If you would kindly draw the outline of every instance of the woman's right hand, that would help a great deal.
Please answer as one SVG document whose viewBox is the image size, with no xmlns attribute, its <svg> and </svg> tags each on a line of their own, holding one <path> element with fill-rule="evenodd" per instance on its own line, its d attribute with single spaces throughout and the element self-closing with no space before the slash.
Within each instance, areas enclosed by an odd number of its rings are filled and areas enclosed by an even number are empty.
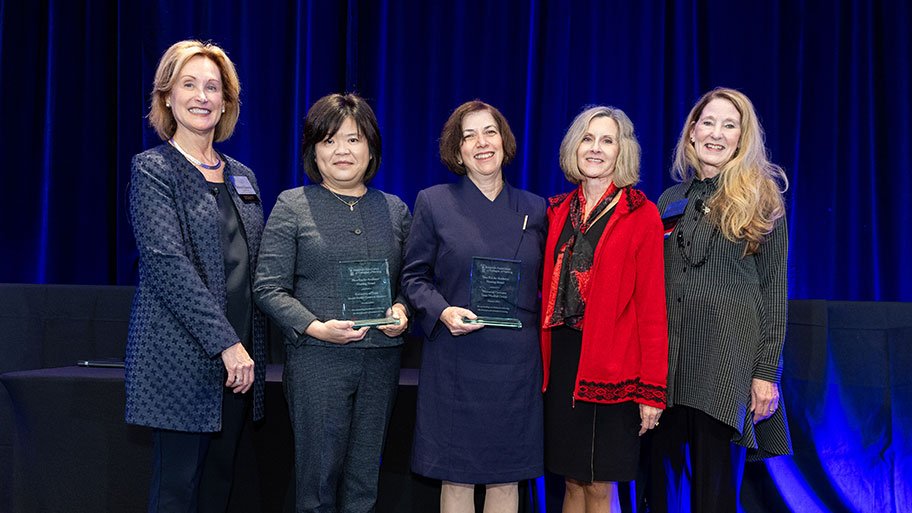
<svg viewBox="0 0 912 513">
<path fill-rule="evenodd" d="M 361 340 L 365 337 L 368 331 L 369 327 L 363 327 L 357 330 L 353 329 L 354 321 L 344 321 L 333 319 L 325 322 L 317 320 L 313 321 L 306 329 L 306 334 L 312 337 L 323 341 L 342 345 Z"/>
<path fill-rule="evenodd" d="M 449 329 L 450 333 L 454 336 L 464 335 L 482 328 L 483 324 L 468 324 L 463 322 L 463 318 L 474 319 L 478 317 L 472 311 L 461 307 L 450 306 L 444 309 L 439 318 L 442 323 Z"/>
</svg>

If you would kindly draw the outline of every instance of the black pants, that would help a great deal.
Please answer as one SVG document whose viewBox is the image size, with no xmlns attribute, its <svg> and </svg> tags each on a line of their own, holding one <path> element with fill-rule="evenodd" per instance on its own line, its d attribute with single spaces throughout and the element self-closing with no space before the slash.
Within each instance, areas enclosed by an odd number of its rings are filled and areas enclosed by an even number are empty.
<svg viewBox="0 0 912 513">
<path fill-rule="evenodd" d="M 745 459 L 746 449 L 731 442 L 736 430 L 697 409 L 684 406 L 675 406 L 666 410 L 661 417 L 659 425 L 644 441 L 644 455 L 647 459 L 645 495 L 649 513 L 672 513 L 684 511 L 695 513 L 737 513 L 739 494 Z M 687 497 L 688 484 L 689 488 L 689 508 Z"/>
<path fill-rule="evenodd" d="M 250 394 L 235 394 L 226 388 L 222 403 L 222 431 L 215 433 L 182 432 L 158 429 L 153 429 L 153 467 L 148 512 L 153 513 L 206 513 L 213 512 L 224 513 L 228 506 L 234 474 L 234 463 L 239 441 L 244 428 L 250 400 Z"/>
</svg>

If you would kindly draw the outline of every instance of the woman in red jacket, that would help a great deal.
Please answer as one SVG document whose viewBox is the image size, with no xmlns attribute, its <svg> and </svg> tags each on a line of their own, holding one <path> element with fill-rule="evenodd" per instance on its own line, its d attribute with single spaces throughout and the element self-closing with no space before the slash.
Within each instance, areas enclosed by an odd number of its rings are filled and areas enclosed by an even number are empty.
<svg viewBox="0 0 912 513">
<path fill-rule="evenodd" d="M 656 426 L 666 402 L 667 328 L 665 305 L 662 224 L 656 206 L 632 185 L 638 182 L 640 150 L 630 120 L 621 110 L 610 107 L 592 107 L 576 116 L 560 147 L 560 164 L 568 180 L 578 186 L 574 191 L 552 198 L 548 209 L 549 229 L 544 258 L 542 347 L 545 401 L 545 461 L 547 470 L 566 478 L 563 512 L 608 512 L 613 499 L 611 482 L 633 480 L 639 457 L 639 436 Z"/>
</svg>

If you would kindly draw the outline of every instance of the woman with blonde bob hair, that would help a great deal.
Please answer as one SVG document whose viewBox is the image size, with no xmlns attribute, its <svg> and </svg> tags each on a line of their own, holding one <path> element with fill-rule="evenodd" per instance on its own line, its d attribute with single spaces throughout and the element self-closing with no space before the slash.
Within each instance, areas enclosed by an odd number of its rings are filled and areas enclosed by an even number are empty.
<svg viewBox="0 0 912 513">
<path fill-rule="evenodd" d="M 652 511 L 735 512 L 738 508 L 739 487 L 745 459 L 760 459 L 792 452 L 779 386 L 786 321 L 787 285 L 787 231 L 782 193 L 788 184 L 783 169 L 768 161 L 762 129 L 751 101 L 741 92 L 719 87 L 703 95 L 689 113 L 676 148 L 672 176 L 681 182 L 665 191 L 658 201 L 666 234 L 664 249 L 669 331 L 668 408 L 662 426 L 653 433 L 651 444 L 651 481 L 646 496 Z M 684 474 L 691 476 L 689 506 L 679 494 Z"/>
<path fill-rule="evenodd" d="M 620 188 L 635 185 L 639 182 L 640 157 L 641 151 L 640 146 L 635 136 L 633 123 L 623 111 L 614 107 L 600 106 L 586 109 L 575 118 L 564 137 L 560 146 L 560 166 L 566 178 L 572 183 L 577 185 L 585 180 L 578 163 L 577 150 L 582 142 L 593 119 L 602 117 L 614 120 L 618 127 L 618 142 L 619 150 L 612 181 Z"/>
<path fill-rule="evenodd" d="M 634 480 L 638 466 L 641 435 L 656 427 L 666 402 L 667 341 L 662 252 L 662 227 L 656 206 L 632 185 L 638 182 L 640 150 L 631 120 L 618 108 L 598 106 L 580 112 L 567 131 L 560 148 L 560 163 L 566 177 L 577 189 L 550 199 L 542 291 L 543 311 L 541 342 L 544 374 L 545 464 L 548 471 L 565 477 L 564 513 L 609 512 L 614 501 L 612 482 Z"/>
<path fill-rule="evenodd" d="M 126 422 L 152 428 L 154 454 L 148 512 L 226 512 L 233 484 L 235 454 L 249 415 L 255 420 L 262 418 L 265 383 L 265 319 L 252 303 L 252 282 L 263 226 L 263 213 L 255 176 L 247 166 L 213 149 L 213 142 L 230 138 L 238 118 L 240 85 L 234 66 L 222 49 L 213 44 L 189 40 L 175 43 L 163 54 L 154 78 L 149 121 L 164 142 L 133 157 L 129 195 L 130 217 L 139 253 L 139 281 L 132 309 L 126 351 Z"/>
<path fill-rule="evenodd" d="M 228 57 L 224 50 L 212 43 L 193 40 L 187 40 L 176 43 L 169 48 L 162 57 L 154 78 L 149 117 L 150 123 L 161 139 L 166 140 L 174 135 L 178 127 L 178 122 L 172 111 L 169 98 L 180 77 L 178 71 L 182 70 L 185 64 L 195 57 L 201 56 L 212 62 L 218 68 L 222 81 L 222 110 L 214 129 L 213 138 L 215 142 L 225 141 L 232 135 L 240 114 L 240 82 L 233 63 Z"/>
</svg>

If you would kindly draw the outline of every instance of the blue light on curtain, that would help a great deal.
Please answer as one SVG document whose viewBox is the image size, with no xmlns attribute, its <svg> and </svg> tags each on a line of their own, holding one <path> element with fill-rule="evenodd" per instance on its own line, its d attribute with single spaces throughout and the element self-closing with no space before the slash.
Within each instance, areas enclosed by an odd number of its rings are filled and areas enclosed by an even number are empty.
<svg viewBox="0 0 912 513">
<path fill-rule="evenodd" d="M 133 275 L 132 239 L 122 202 L 130 156 L 158 142 L 144 120 L 152 74 L 160 52 L 175 40 L 188 37 L 211 39 L 225 46 L 237 62 L 244 88 L 241 119 L 235 136 L 221 147 L 258 170 L 267 210 L 280 190 L 302 183 L 298 149 L 302 119 L 311 102 L 330 91 L 357 90 L 373 102 L 384 132 L 384 161 L 375 185 L 396 193 L 411 204 L 418 189 L 452 178 L 436 158 L 436 141 L 443 119 L 460 102 L 479 97 L 502 108 L 520 139 L 518 161 L 506 171 L 514 182 L 545 196 L 569 189 L 557 166 L 557 147 L 569 121 L 587 103 L 605 103 L 624 108 L 634 121 L 643 148 L 642 187 L 654 199 L 669 183 L 668 164 L 681 121 L 698 94 L 719 83 L 741 88 L 753 98 L 766 129 L 771 157 L 787 169 L 792 185 L 788 198 L 791 239 L 791 296 L 797 298 L 912 300 L 911 238 L 902 236 L 910 221 L 910 137 L 909 4 L 898 2 L 771 2 L 741 6 L 720 2 L 471 2 L 445 6 L 418 2 L 272 2 L 254 8 L 239 0 L 211 7 L 168 0 L 133 3 L 112 0 L 91 2 L 3 3 L 0 27 L 4 126 L 5 176 L 17 194 L 2 207 L 4 240 L 17 250 L 3 253 L 0 280 L 87 283 L 131 283 Z M 86 245 L 104 254 L 74 256 L 67 248 Z"/>
<path fill-rule="evenodd" d="M 765 463 L 771 474 L 773 479 L 785 498 L 786 503 L 791 511 L 806 513 L 827 513 L 828 511 L 816 496 L 791 459 L 785 458 L 774 458 Z"/>
<path fill-rule="evenodd" d="M 51 186 L 52 152 L 54 145 L 51 128 L 53 124 L 53 95 L 52 84 L 54 84 L 54 43 L 53 38 L 54 30 L 54 12 L 50 11 L 47 18 L 47 47 L 45 97 L 46 101 L 44 116 L 43 152 L 42 157 L 40 227 L 38 239 L 37 263 L 34 273 L 34 279 L 36 283 L 44 283 L 46 279 L 46 274 L 48 250 L 48 235 L 50 211 L 49 196 Z"/>
<path fill-rule="evenodd" d="M 527 47 L 525 87 L 524 122 L 520 137 L 521 141 L 528 141 L 532 130 L 531 123 L 532 105 L 535 97 L 534 84 L 534 78 L 536 71 L 536 52 L 539 35 L 536 28 L 539 17 L 536 0 L 530 1 L 529 32 Z M 524 189 L 529 189 L 528 177 L 530 173 L 529 164 L 529 144 L 523 144 L 521 148 L 523 166 L 519 181 L 516 185 Z"/>
<path fill-rule="evenodd" d="M 640 187 L 654 200 L 672 181 L 667 174 L 672 150 L 687 112 L 701 93 L 719 84 L 739 88 L 751 96 L 766 130 L 771 159 L 784 167 L 792 184 L 786 196 L 790 231 L 790 297 L 912 302 L 912 238 L 907 233 L 912 223 L 912 7 L 907 1 L 781 0 L 742 3 L 719 0 L 428 2 L 407 0 L 218 2 L 192 0 L 86 1 L 43 0 L 34 2 L 0 2 L 0 104 L 3 198 L 0 205 L 0 282 L 131 284 L 135 280 L 136 254 L 124 202 L 131 156 L 160 142 L 145 119 L 156 60 L 173 41 L 186 38 L 210 39 L 224 46 L 236 63 L 243 87 L 241 117 L 234 137 L 217 147 L 249 165 L 257 174 L 267 214 L 281 190 L 304 183 L 299 151 L 303 117 L 313 100 L 332 92 L 357 90 L 375 106 L 383 137 L 383 161 L 374 185 L 412 204 L 419 189 L 455 178 L 438 161 L 437 140 L 443 122 L 456 105 L 476 97 L 498 106 L 518 137 L 519 155 L 505 171 L 510 181 L 546 197 L 572 188 L 558 168 L 557 150 L 566 127 L 585 104 L 612 104 L 630 114 L 643 149 Z M 874 460 L 881 455 L 844 428 L 867 415 L 864 402 L 854 411 L 838 410 L 852 401 L 827 396 L 827 416 L 790 420 L 795 429 L 813 430 L 838 449 L 813 448 L 822 460 L 811 469 L 797 457 L 767 465 L 785 502 L 824 510 L 879 511 L 912 506 L 910 446 L 896 434 L 887 454 L 895 472 L 889 478 Z M 908 405 L 909 385 L 900 384 L 893 399 Z M 837 380 L 831 389 L 805 389 L 838 394 L 847 384 Z M 869 481 L 889 479 L 889 494 Z"/>
</svg>

